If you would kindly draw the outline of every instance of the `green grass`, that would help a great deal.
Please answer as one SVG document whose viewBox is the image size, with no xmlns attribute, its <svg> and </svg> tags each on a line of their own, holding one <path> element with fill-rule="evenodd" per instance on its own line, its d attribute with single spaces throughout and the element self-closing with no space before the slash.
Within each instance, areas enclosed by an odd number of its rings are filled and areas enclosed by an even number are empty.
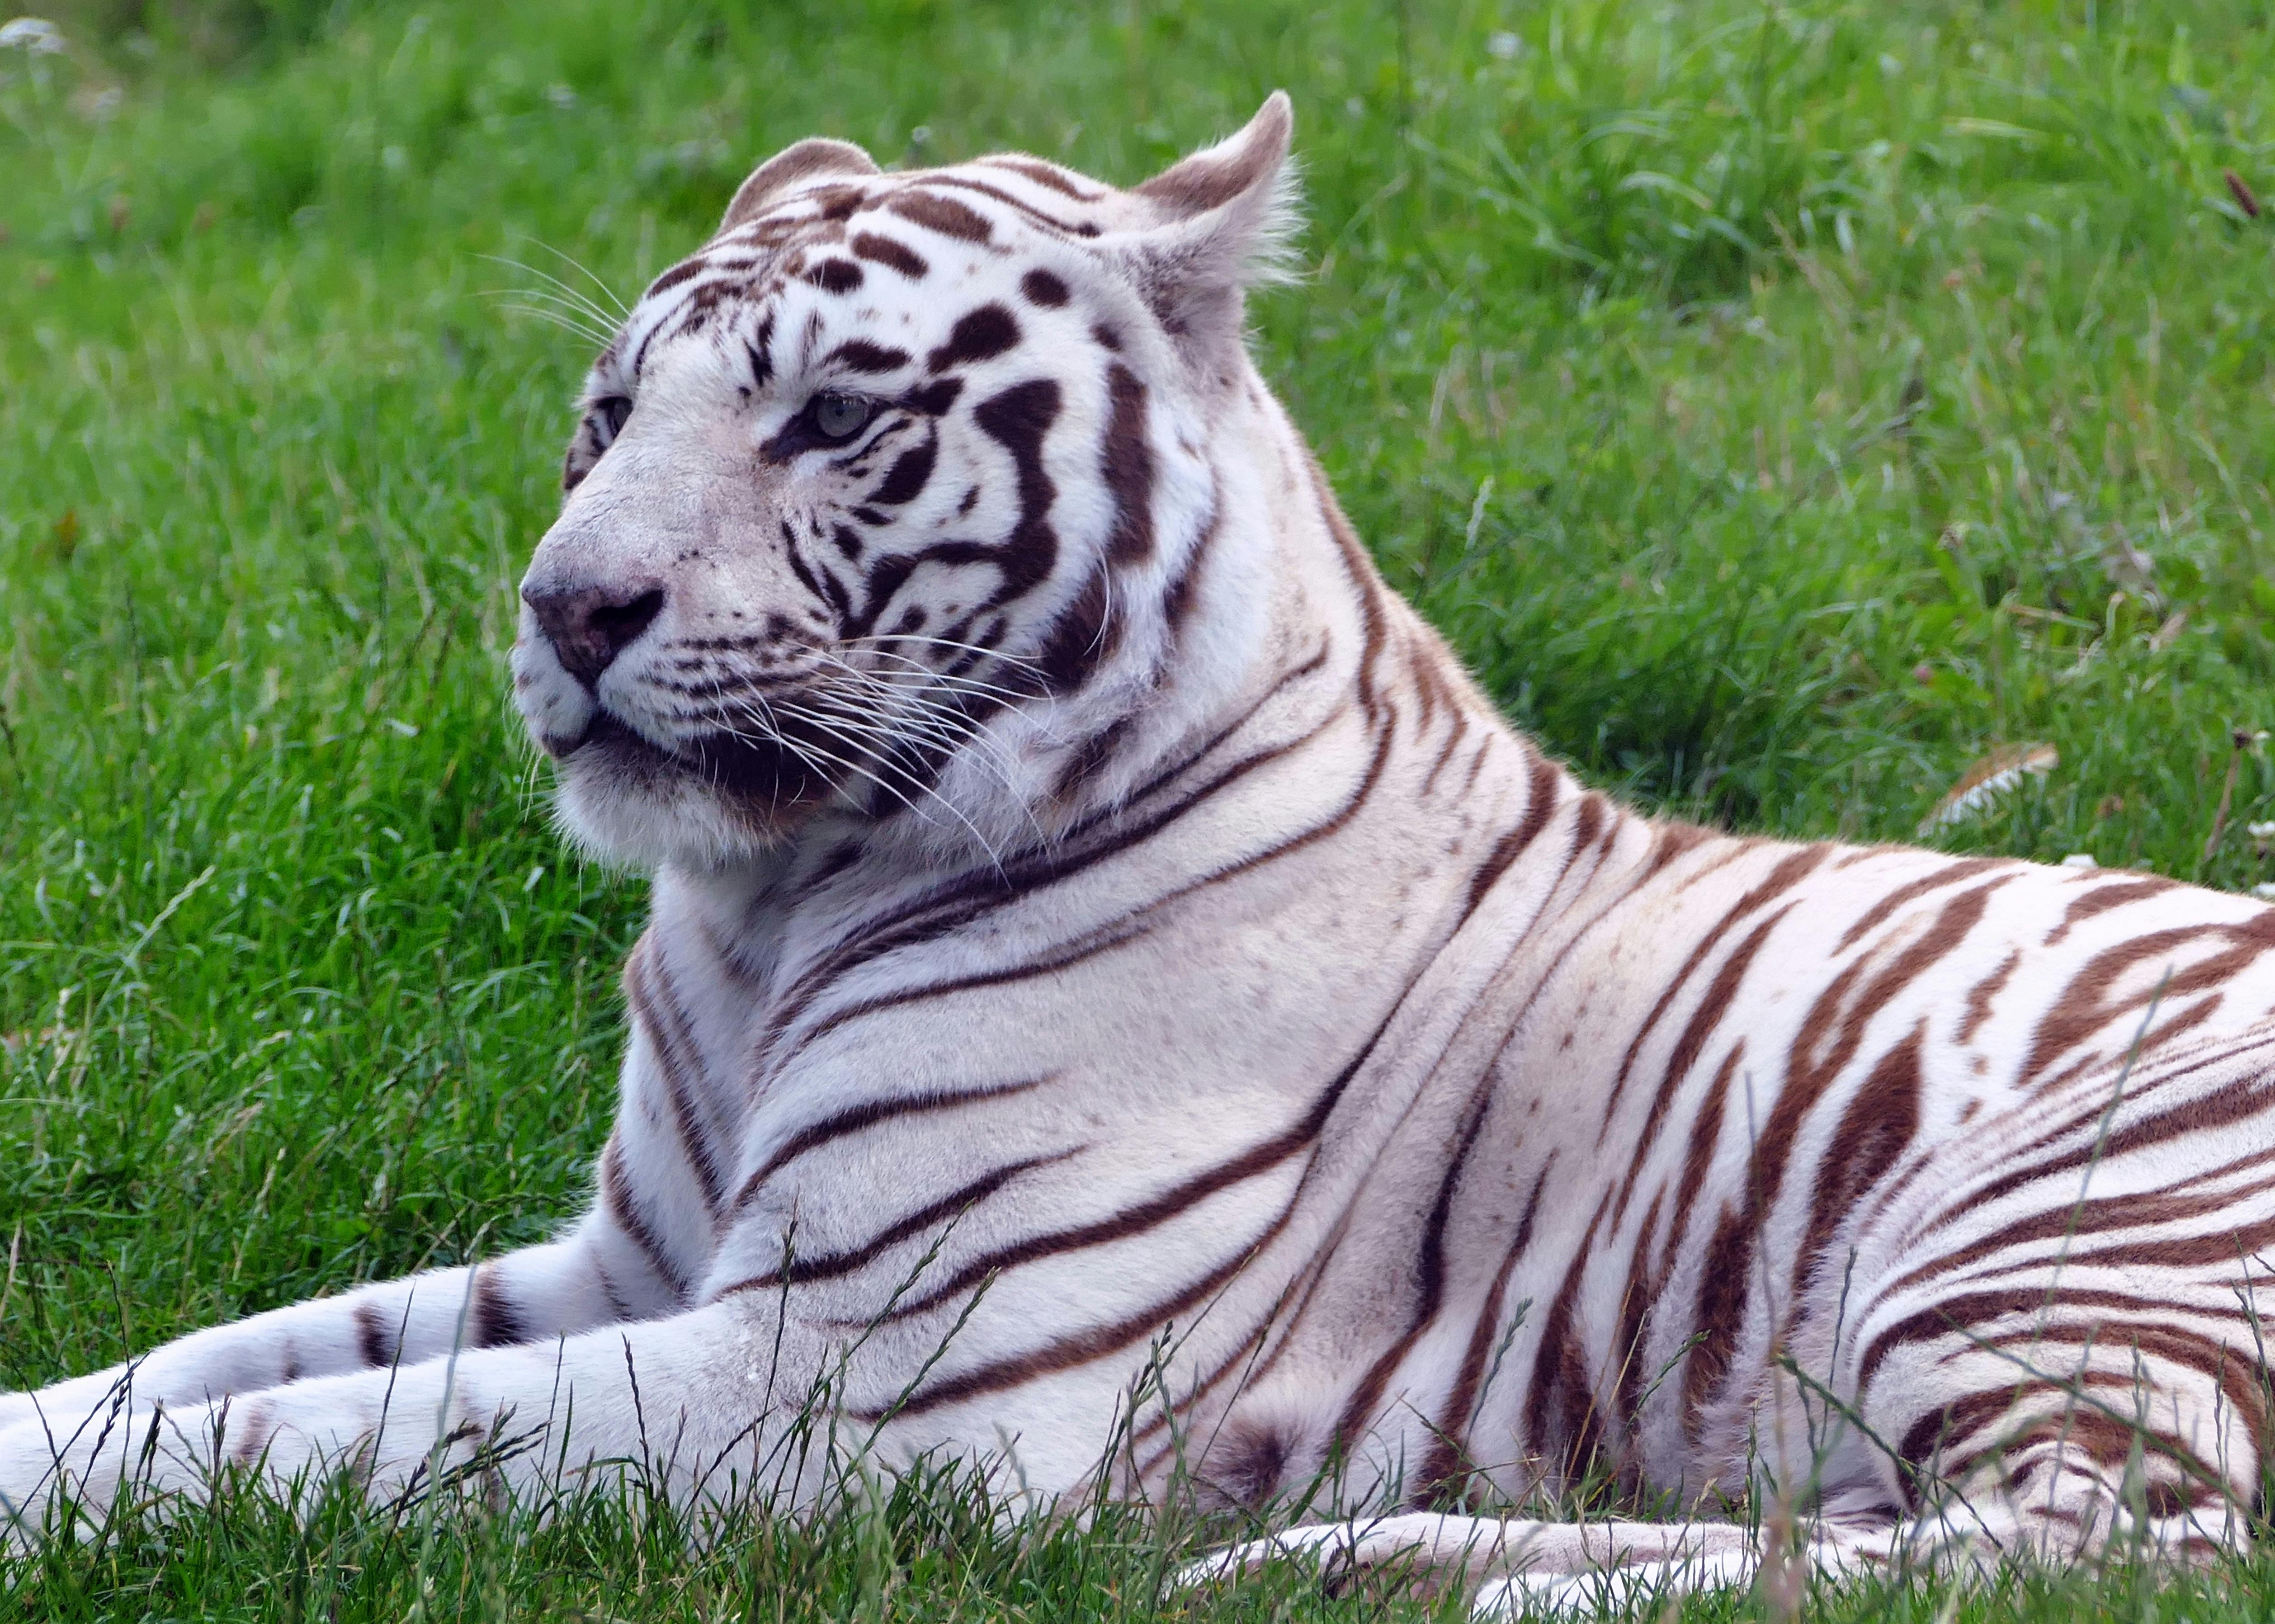
<svg viewBox="0 0 2275 1624">
<path fill-rule="evenodd" d="M 861 140 L 885 162 L 1022 146 L 1125 182 L 1237 123 L 1276 84 L 1296 94 L 1316 276 L 1259 305 L 1260 353 L 1392 578 L 1447 629 L 1514 718 L 1595 778 L 1654 806 L 1777 833 L 1907 839 L 1948 782 L 1992 745 L 2043 739 L 2061 764 L 1948 844 L 2137 865 L 2237 888 L 2275 879 L 2247 826 L 2275 817 L 2275 766 L 2230 739 L 2275 723 L 2275 207 L 2253 219 L 2225 175 L 2275 203 L 2275 21 L 2248 0 L 1372 4 L 1130 0 L 1115 9 L 865 0 L 760 6 L 591 0 L 527 7 L 106 3 L 66 7 L 72 57 L 0 68 L 0 1382 L 34 1384 L 223 1317 L 535 1239 L 577 1204 L 612 1101 L 616 962 L 639 920 L 643 887 L 565 856 L 503 696 L 513 580 L 549 516 L 580 343 L 506 308 L 565 252 L 625 292 L 698 241 L 755 159 L 814 131 Z M 17 1616 L 1153 1617 L 1163 1542 L 1114 1517 L 1090 1532 L 991 1527 L 952 1484 L 692 1556 L 654 1507 L 578 1508 L 540 1534 L 461 1511 L 401 1524 L 337 1507 L 306 1529 L 246 1506 L 0 1570 L 0 1605 Z M 2191 1589 L 2117 1579 L 1969 1599 L 1957 1616 L 2243 1618 L 2275 1605 L 2275 1565 L 2256 1562 Z M 1379 1615 L 1288 1579 L 1183 1605 L 1206 1616 Z M 1827 1598 L 1826 1616 L 1939 1618 L 1944 1591 Z"/>
</svg>

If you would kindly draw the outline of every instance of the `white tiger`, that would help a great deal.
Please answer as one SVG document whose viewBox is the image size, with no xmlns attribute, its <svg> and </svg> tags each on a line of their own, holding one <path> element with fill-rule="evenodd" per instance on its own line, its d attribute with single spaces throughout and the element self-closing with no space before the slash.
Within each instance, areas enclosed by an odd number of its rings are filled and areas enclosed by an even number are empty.
<svg viewBox="0 0 2275 1624">
<path fill-rule="evenodd" d="M 2253 1295 L 2275 1221 L 2275 911 L 2135 874 L 1735 837 L 1636 815 L 1584 787 L 1503 724 L 1431 630 L 1383 585 L 1243 347 L 1243 287 L 1275 266 L 1288 222 L 1289 104 L 1275 94 L 1242 132 L 1124 192 L 1024 156 L 889 174 L 843 143 L 802 141 L 755 171 L 703 250 L 659 277 L 592 369 L 558 517 L 530 564 L 513 683 L 532 733 L 557 762 L 564 825 L 593 851 L 654 871 L 653 918 L 624 971 L 632 1030 L 593 1210 L 556 1243 L 252 1318 L 0 1405 L 0 1490 L 33 1530 L 64 1472 L 99 1507 L 127 1473 L 193 1496 L 230 1461 L 283 1484 L 313 1463 L 352 1459 L 378 1494 L 503 1434 L 541 1442 L 487 1468 L 508 1491 L 558 1467 L 650 1454 L 676 1495 L 812 1496 L 825 1464 L 782 1446 L 817 1383 L 886 1465 L 933 1449 L 997 1456 L 1038 1497 L 1092 1484 L 1117 1423 L 1129 1428 L 1107 1487 L 1260 1507 L 1329 1468 L 1368 1522 L 1302 1530 L 1221 1559 L 1228 1575 L 1276 1547 L 1421 1561 L 1503 1602 L 1606 1565 L 1679 1583 L 1740 1577 L 1757 1552 L 1731 1524 L 1499 1521 L 1473 1508 L 1597 1471 L 1686 1502 L 1753 1489 L 1799 1514 L 1802 1546 L 1825 1570 L 1978 1551 L 2058 1558 L 2130 1537 L 2192 1558 L 2243 1547 L 2270 1417 Z"/>
</svg>

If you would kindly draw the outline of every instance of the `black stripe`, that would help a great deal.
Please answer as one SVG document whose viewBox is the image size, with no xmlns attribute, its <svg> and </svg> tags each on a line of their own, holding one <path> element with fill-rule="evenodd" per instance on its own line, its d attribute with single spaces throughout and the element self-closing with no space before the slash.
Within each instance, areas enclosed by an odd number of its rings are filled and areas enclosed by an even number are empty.
<svg viewBox="0 0 2275 1624">
<path fill-rule="evenodd" d="M 909 352 L 856 338 L 839 344 L 826 359 L 825 364 L 834 364 L 853 371 L 870 374 L 889 373 L 907 365 L 911 359 Z"/>
<path fill-rule="evenodd" d="M 1155 472 L 1152 449 L 1146 436 L 1147 404 L 1145 387 L 1129 368 L 1116 361 L 1107 370 L 1110 411 L 1103 447 L 1103 480 L 1115 503 L 1115 519 L 1105 552 L 1108 562 L 1119 568 L 1135 567 L 1151 559 L 1154 548 L 1153 505 Z"/>
<path fill-rule="evenodd" d="M 1109 617 L 1109 576 L 1102 562 L 1087 575 L 1082 590 L 1058 615 L 1041 641 L 1035 661 L 1053 692 L 1062 695 L 1079 690 L 1115 652 L 1120 643 L 1122 622 Z"/>
<path fill-rule="evenodd" d="M 1064 1160 L 1079 1152 L 1078 1149 L 1049 1155 L 1028 1158 L 997 1168 L 893 1223 L 856 1248 L 812 1258 L 791 1257 L 786 1260 L 787 1284 L 801 1284 L 842 1277 L 867 1265 L 893 1246 L 952 1221 L 974 1205 L 994 1194 L 1022 1173 Z M 778 1268 L 728 1287 L 716 1295 L 721 1297 L 754 1289 L 777 1288 L 785 1284 L 784 1269 Z"/>
<path fill-rule="evenodd" d="M 1014 208 L 1032 223 L 1072 237 L 1087 238 L 1100 236 L 1101 228 L 1088 221 L 1070 223 L 1058 218 L 994 185 L 955 175 L 939 173 L 926 176 L 923 184 L 926 186 L 949 186 L 976 192 Z M 940 203 L 951 203 L 952 200 L 938 199 Z M 971 210 L 974 218 L 985 220 Z"/>
<path fill-rule="evenodd" d="M 669 994 L 668 980 L 659 989 L 649 986 L 651 974 L 663 979 L 660 967 L 651 965 L 656 950 L 646 936 L 628 960 L 624 981 L 633 1017 L 647 1033 L 658 1063 L 675 1126 L 687 1161 L 695 1173 L 708 1210 L 718 1212 L 723 1182 L 710 1135 L 699 1119 L 691 1091 L 691 1076 L 701 1069 L 700 1059 L 687 1048 L 675 1000 L 670 1000 L 672 1018 L 669 1024 L 657 993 Z"/>
<path fill-rule="evenodd" d="M 1526 806 L 1517 824 L 1502 835 L 1472 877 L 1461 917 L 1464 922 L 1519 856 L 1538 837 L 1556 806 L 1559 772 L 1554 763 L 1542 754 L 1532 752 Z"/>
<path fill-rule="evenodd" d="M 1001 303 L 990 302 L 966 313 L 954 324 L 948 340 L 927 355 L 927 369 L 935 374 L 957 366 L 991 359 L 1013 348 L 1020 341 L 1020 329 L 1010 311 Z"/>
<path fill-rule="evenodd" d="M 743 1183 L 736 1197 L 738 1207 L 748 1203 L 769 1177 L 790 1162 L 845 1135 L 861 1131 L 882 1122 L 1016 1096 L 1041 1086 L 1050 1077 L 1039 1077 L 1006 1084 L 958 1091 L 946 1091 L 871 1101 L 837 1112 L 792 1133 Z"/>
<path fill-rule="evenodd" d="M 356 1303 L 351 1313 L 356 1333 L 359 1356 L 365 1368 L 378 1368 L 390 1365 L 394 1357 L 393 1329 L 376 1303 L 367 1301 Z"/>
<path fill-rule="evenodd" d="M 676 1298 L 684 1301 L 689 1285 L 666 1247 L 639 1211 L 636 1196 L 623 1166 L 619 1140 L 613 1133 L 602 1150 L 600 1163 L 602 1209 L 615 1224 L 634 1243 Z"/>
<path fill-rule="evenodd" d="M 1053 848 L 1000 865 L 979 866 L 941 883 L 889 914 L 865 924 L 864 929 L 806 971 L 782 997 L 772 1028 L 775 1039 L 760 1054 L 755 1076 L 761 1083 L 776 1072 L 790 1053 L 775 1046 L 834 982 L 889 953 L 933 940 L 1142 842 L 1256 770 L 1312 742 L 1337 719 L 1332 715 L 1296 739 L 1264 747 L 1231 763 L 1179 798 L 1147 814 L 1139 810 L 1158 795 L 1168 793 L 1228 743 L 1289 686 L 1320 670 L 1328 653 L 1324 646 L 1309 658 L 1282 673 L 1249 707 L 1196 748 L 1170 763 L 1115 805 L 1100 811 L 1065 832 Z"/>
<path fill-rule="evenodd" d="M 889 506 L 907 503 L 921 494 L 929 481 L 936 461 L 937 433 L 928 434 L 925 441 L 903 452 L 890 467 L 882 481 L 870 493 L 867 501 L 879 505 Z"/>
<path fill-rule="evenodd" d="M 885 265 L 913 280 L 922 278 L 929 272 L 926 261 L 911 249 L 894 239 L 865 230 L 854 235 L 850 243 L 850 252 L 858 258 Z"/>
<path fill-rule="evenodd" d="M 521 1314 L 504 1292 L 495 1265 L 480 1265 L 473 1269 L 470 1312 L 473 1347 L 486 1348 L 518 1344 L 529 1339 Z"/>
<path fill-rule="evenodd" d="M 1026 593 L 1050 575 L 1059 552 L 1055 533 L 1047 517 L 1057 491 L 1042 462 L 1042 440 L 1061 412 L 1061 387 L 1052 379 L 1035 379 L 1008 388 L 975 408 L 974 418 L 980 428 L 1010 452 L 1017 471 L 1019 517 L 1008 540 L 996 556 L 1004 578 L 987 607 L 998 607 Z"/>
<path fill-rule="evenodd" d="M 1143 933 L 1146 921 L 1183 898 L 1276 860 L 1335 834 L 1356 815 L 1372 792 L 1389 754 L 1393 736 L 1386 728 L 1378 734 L 1371 762 L 1342 805 L 1320 821 L 1286 838 L 1266 850 L 1239 858 L 1154 896 L 1112 922 L 1097 927 L 1051 955 L 995 970 L 921 985 L 878 996 L 835 1010 L 798 1033 L 796 1044 L 781 1059 L 785 1061 L 836 1027 L 885 1009 L 979 987 L 1001 985 L 1055 971 L 1122 945 Z M 1092 855 L 1092 862 L 1122 848 L 1117 846 Z M 1317 735 L 1307 735 L 1287 750 L 1310 742 Z M 1330 716 L 1319 731 L 1336 719 Z"/>
</svg>

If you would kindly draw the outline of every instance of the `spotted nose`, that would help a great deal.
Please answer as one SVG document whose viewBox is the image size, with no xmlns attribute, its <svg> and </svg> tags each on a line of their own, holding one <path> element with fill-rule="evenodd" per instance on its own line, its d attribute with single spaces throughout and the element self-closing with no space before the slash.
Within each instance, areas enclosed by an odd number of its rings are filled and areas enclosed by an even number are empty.
<svg viewBox="0 0 2275 1624">
<path fill-rule="evenodd" d="M 664 605 L 665 594 L 660 584 L 644 582 L 623 587 L 523 587 L 522 595 L 564 668 L 589 690 L 594 687 L 602 673 L 654 621 Z"/>
</svg>

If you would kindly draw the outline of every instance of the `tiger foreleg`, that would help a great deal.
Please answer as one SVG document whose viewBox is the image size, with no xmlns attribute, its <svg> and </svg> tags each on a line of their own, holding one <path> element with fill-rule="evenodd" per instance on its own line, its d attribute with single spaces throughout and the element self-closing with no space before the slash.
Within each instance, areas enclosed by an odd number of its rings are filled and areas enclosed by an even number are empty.
<svg viewBox="0 0 2275 1624">
<path fill-rule="evenodd" d="M 661 1296 L 627 1269 L 604 1273 L 602 1239 L 589 1226 L 569 1241 L 525 1249 L 473 1266 L 430 1272 L 266 1312 L 187 1335 L 128 1363 L 30 1392 L 0 1394 L 0 1432 L 27 1424 L 69 1431 L 91 1415 L 162 1405 L 176 1409 L 313 1379 L 419 1364 L 460 1349 L 493 1348 L 571 1334 L 661 1306 Z"/>
<path fill-rule="evenodd" d="M 828 1368 L 828 1350 L 795 1326 L 777 1327 L 762 1306 L 737 1301 L 547 1342 L 462 1352 L 412 1364 L 307 1379 L 223 1400 L 182 1405 L 110 1404 L 79 1416 L 21 1424 L 0 1433 L 0 1499 L 20 1542 L 35 1538 L 65 1501 L 93 1520 L 121 1498 L 204 1499 L 224 1477 L 239 1475 L 297 1502 L 344 1469 L 367 1497 L 382 1504 L 420 1494 L 442 1482 L 468 1481 L 495 1500 L 577 1486 L 600 1470 L 644 1472 L 682 1506 L 760 1492 L 797 1500 L 830 1454 L 828 1432 L 802 1436 L 796 1424 Z"/>
</svg>

